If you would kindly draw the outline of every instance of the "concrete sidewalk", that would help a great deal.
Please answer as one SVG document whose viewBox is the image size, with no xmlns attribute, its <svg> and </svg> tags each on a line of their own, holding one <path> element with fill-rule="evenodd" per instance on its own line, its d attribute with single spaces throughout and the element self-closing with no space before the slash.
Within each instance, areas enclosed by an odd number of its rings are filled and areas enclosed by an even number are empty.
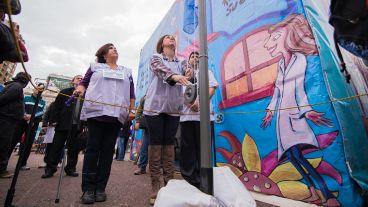
<svg viewBox="0 0 368 207">
<path fill-rule="evenodd" d="M 42 163 L 43 154 L 35 154 L 32 152 L 27 165 L 32 169 L 28 171 L 20 171 L 15 194 L 13 205 L 24 207 L 31 207 L 35 206 L 39 207 L 50 206 L 83 206 L 79 200 L 81 193 L 81 171 L 83 159 L 83 155 L 80 155 L 77 170 L 80 175 L 79 177 L 65 177 L 64 175 L 62 186 L 60 204 L 54 204 L 56 196 L 57 186 L 60 170 L 52 178 L 46 179 L 41 179 L 44 170 L 37 167 Z M 97 203 L 89 206 L 118 206 L 141 207 L 149 206 L 148 198 L 150 194 L 150 181 L 149 174 L 141 175 L 132 175 L 136 167 L 131 161 L 119 161 L 113 160 L 111 175 L 106 190 L 108 197 L 107 201 L 102 203 Z M 0 179 L 0 205 L 3 206 L 7 192 L 11 183 L 11 179 Z M 18 157 L 14 152 L 9 163 L 9 170 L 13 173 Z M 272 205 L 257 202 L 257 206 L 264 207 L 272 207 Z M 178 180 L 182 177 L 178 174 L 174 175 Z"/>
</svg>

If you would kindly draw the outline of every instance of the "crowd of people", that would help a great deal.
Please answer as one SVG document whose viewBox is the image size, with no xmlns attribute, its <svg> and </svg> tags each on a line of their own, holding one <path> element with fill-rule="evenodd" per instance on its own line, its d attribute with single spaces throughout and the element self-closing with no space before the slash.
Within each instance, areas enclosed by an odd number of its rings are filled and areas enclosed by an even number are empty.
<svg viewBox="0 0 368 207">
<path fill-rule="evenodd" d="M 180 124 L 181 130 L 181 152 L 180 167 L 183 178 L 196 187 L 200 188 L 199 105 L 199 97 L 189 103 L 184 101 L 184 93 L 187 85 L 198 87 L 198 52 L 192 52 L 187 60 L 180 61 L 176 55 L 176 39 L 170 35 L 164 35 L 157 42 L 156 53 L 151 57 L 150 68 L 154 75 L 146 92 L 135 109 L 135 95 L 132 71 L 125 67 L 117 64 L 119 55 L 114 45 L 110 43 L 104 45 L 96 51 L 96 63 L 91 64 L 84 76 L 78 75 L 74 76 L 71 82 L 71 87 L 61 90 L 54 101 L 46 108 L 46 102 L 41 98 L 36 106 L 36 99 L 46 87 L 42 84 L 38 84 L 31 96 L 23 96 L 23 89 L 31 79 L 29 75 L 23 72 L 18 73 L 12 80 L 6 83 L 4 88 L 0 95 L 0 131 L 6 132 L 0 134 L 0 178 L 12 178 L 12 173 L 7 170 L 8 161 L 16 145 L 20 143 L 20 153 L 23 157 L 20 170 L 30 170 L 27 163 L 38 127 L 42 122 L 42 129 L 45 134 L 43 142 L 46 146 L 44 162 L 40 167 L 44 167 L 44 173 L 41 178 L 46 179 L 53 177 L 63 157 L 67 156 L 67 163 L 64 169 L 66 176 L 79 177 L 76 167 L 79 153 L 84 152 L 82 175 L 82 190 L 81 203 L 86 204 L 91 204 L 95 202 L 103 202 L 108 198 L 105 190 L 108 183 L 116 145 L 116 161 L 123 161 L 132 129 L 141 129 L 143 134 L 137 162 L 138 168 L 133 175 L 147 174 L 146 168 L 149 164 L 151 187 L 150 203 L 154 204 L 159 189 L 173 179 L 175 158 L 174 139 Z M 219 85 L 210 71 L 209 76 L 210 97 Z M 181 115 L 186 112 L 192 115 Z M 34 115 L 30 123 L 32 112 Z M 161 175 L 164 181 L 162 186 Z M 29 144 L 25 145 L 27 138 Z"/>
</svg>

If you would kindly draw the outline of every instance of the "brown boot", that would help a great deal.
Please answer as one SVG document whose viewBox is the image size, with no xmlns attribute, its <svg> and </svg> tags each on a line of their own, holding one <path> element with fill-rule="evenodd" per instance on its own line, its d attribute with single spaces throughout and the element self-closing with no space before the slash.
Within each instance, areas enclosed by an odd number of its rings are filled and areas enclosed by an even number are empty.
<svg viewBox="0 0 368 207">
<path fill-rule="evenodd" d="M 173 179 L 174 170 L 174 166 L 175 152 L 174 145 L 165 145 L 167 146 L 163 146 L 163 172 L 164 182 L 165 186 L 167 184 L 169 180 Z"/>
<path fill-rule="evenodd" d="M 162 146 L 160 145 L 150 145 L 148 148 L 149 163 L 149 167 L 151 179 L 151 183 L 152 187 L 150 198 L 150 204 L 153 205 L 154 205 L 155 199 L 156 201 L 157 194 L 160 188 L 160 179 L 161 173 L 160 168 L 161 158 L 161 154 Z"/>
</svg>

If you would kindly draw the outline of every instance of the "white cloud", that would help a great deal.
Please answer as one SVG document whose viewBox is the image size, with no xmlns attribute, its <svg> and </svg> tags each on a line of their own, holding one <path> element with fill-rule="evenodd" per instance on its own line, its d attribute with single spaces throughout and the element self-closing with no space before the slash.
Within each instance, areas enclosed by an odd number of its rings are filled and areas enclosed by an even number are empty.
<svg viewBox="0 0 368 207">
<path fill-rule="evenodd" d="M 29 62 L 25 64 L 28 70 L 34 78 L 46 78 L 48 74 L 53 73 L 70 76 L 77 74 L 84 74 L 90 62 L 95 60 L 94 54 L 99 47 L 104 44 L 110 42 L 114 43 L 118 50 L 119 54 L 119 64 L 133 69 L 134 79 L 136 80 L 138 69 L 140 51 L 155 29 L 175 0 L 106 0 L 102 1 L 98 0 L 65 0 L 61 1 L 53 0 L 34 0 L 30 1 L 22 1 L 22 13 L 13 17 L 20 24 L 22 36 L 25 40 L 29 55 Z M 22 70 L 19 65 L 17 71 Z"/>
</svg>

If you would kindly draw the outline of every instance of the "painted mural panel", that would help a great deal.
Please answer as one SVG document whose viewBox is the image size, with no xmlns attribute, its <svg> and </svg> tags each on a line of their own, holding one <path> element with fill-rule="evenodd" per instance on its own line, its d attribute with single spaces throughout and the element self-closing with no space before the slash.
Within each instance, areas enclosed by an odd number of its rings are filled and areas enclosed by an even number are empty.
<svg viewBox="0 0 368 207">
<path fill-rule="evenodd" d="M 220 85 L 212 99 L 215 113 L 222 116 L 222 120 L 215 124 L 216 165 L 229 166 L 249 190 L 293 199 L 325 206 L 362 206 L 362 200 L 355 188 L 346 165 L 343 144 L 343 135 L 334 106 L 330 103 L 329 90 L 325 82 L 321 60 L 324 55 L 319 49 L 313 32 L 305 14 L 301 0 L 229 0 L 217 1 L 207 0 L 208 25 L 209 69 L 213 72 Z M 162 34 L 174 34 L 179 44 L 178 53 L 181 58 L 186 58 L 191 51 L 198 49 L 198 31 L 189 34 L 183 31 L 183 15 L 186 1 L 176 1 L 171 9 L 142 50 L 138 82 L 138 100 L 145 92 L 150 75 L 148 61 L 153 52 L 156 41 Z M 136 137 L 138 146 L 140 137 L 139 132 Z"/>
</svg>

